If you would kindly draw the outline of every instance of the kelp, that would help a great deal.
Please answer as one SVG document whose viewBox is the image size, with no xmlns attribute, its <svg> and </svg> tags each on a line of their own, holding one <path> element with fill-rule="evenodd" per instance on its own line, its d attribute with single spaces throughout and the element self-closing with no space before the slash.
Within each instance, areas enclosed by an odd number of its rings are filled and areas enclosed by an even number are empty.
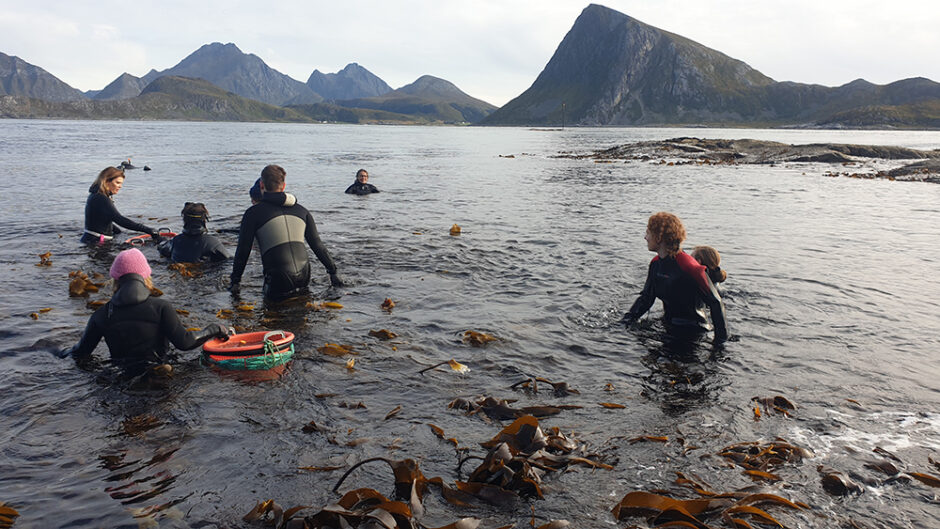
<svg viewBox="0 0 940 529">
<path fill-rule="evenodd" d="M 463 334 L 463 342 L 474 347 L 484 347 L 487 343 L 500 340 L 497 337 L 481 332 L 470 330 L 466 330 Z"/>
<path fill-rule="evenodd" d="M 463 374 L 469 372 L 470 368 L 454 359 L 450 359 L 450 360 L 438 363 L 423 369 L 418 372 L 418 374 L 423 374 L 428 371 L 432 370 L 436 368 L 444 365 L 448 365 L 452 371 Z"/>
<path fill-rule="evenodd" d="M 153 416 L 148 414 L 143 414 L 127 418 L 121 423 L 122 431 L 126 434 L 132 436 L 137 436 L 142 433 L 160 426 L 163 424 L 160 420 Z"/>
<path fill-rule="evenodd" d="M 461 233 L 461 228 L 457 223 L 453 224 L 448 233 L 452 236 L 459 236 Z"/>
<path fill-rule="evenodd" d="M 845 496 L 851 494 L 862 494 L 863 488 L 845 474 L 839 471 L 823 465 L 819 465 L 816 470 L 821 476 L 821 481 L 823 489 L 829 494 L 837 496 Z"/>
<path fill-rule="evenodd" d="M 383 340 L 387 341 L 397 337 L 398 335 L 395 333 L 383 328 L 378 330 L 370 330 L 368 334 L 373 337 Z"/>
<path fill-rule="evenodd" d="M 799 463 L 808 454 L 806 450 L 779 439 L 773 442 L 767 443 L 750 442 L 736 444 L 724 448 L 718 454 L 747 470 L 754 470 L 766 472 L 778 468 L 787 463 Z"/>
<path fill-rule="evenodd" d="M 38 255 L 41 261 L 34 266 L 41 267 L 48 267 L 52 265 L 51 257 L 52 255 L 51 250 L 46 252 Z"/>
<path fill-rule="evenodd" d="M 322 346 L 316 348 L 319 353 L 329 356 L 339 357 L 351 354 L 356 354 L 351 345 L 327 343 Z"/>
<path fill-rule="evenodd" d="M 765 414 L 777 413 L 789 417 L 792 412 L 796 410 L 796 406 L 786 398 L 780 395 L 768 397 L 762 397 L 754 396 L 751 400 L 762 406 Z M 761 413 L 759 406 L 755 406 L 754 411 L 755 419 L 760 419 Z"/>
<path fill-rule="evenodd" d="M 512 389 L 520 389 L 527 393 L 538 394 L 539 390 L 538 385 L 539 382 L 552 386 L 553 393 L 558 397 L 563 397 L 572 394 L 581 394 L 578 390 L 571 388 L 567 382 L 554 382 L 542 377 L 532 377 L 516 383 L 509 387 Z"/>
<path fill-rule="evenodd" d="M 0 529 L 9 529 L 13 527 L 16 518 L 20 516 L 19 512 L 4 502 L 0 502 Z"/>
<path fill-rule="evenodd" d="M 396 304 L 395 303 L 392 299 L 388 298 L 386 298 L 381 305 L 381 309 L 386 311 L 389 312 L 394 308 Z"/>
<path fill-rule="evenodd" d="M 335 302 L 308 302 L 305 304 L 305 308 L 317 311 L 328 309 L 338 310 L 343 308 L 342 304 Z"/>
<path fill-rule="evenodd" d="M 703 499 L 679 499 L 643 491 L 635 491 L 627 494 L 612 510 L 614 516 L 618 521 L 633 516 L 646 516 L 651 527 L 659 528 L 672 527 L 691 527 L 697 529 L 708 529 L 710 523 L 719 518 L 723 519 L 736 527 L 752 527 L 742 516 L 748 516 L 762 523 L 771 523 L 783 528 L 783 525 L 767 512 L 754 506 L 755 504 L 772 503 L 799 510 L 809 508 L 804 504 L 799 504 L 782 497 L 770 494 L 754 494 L 735 499 L 737 495 L 733 493 L 722 494 Z"/>
<path fill-rule="evenodd" d="M 449 409 L 465 409 L 468 415 L 480 414 L 491 419 L 501 420 L 516 419 L 526 415 L 532 415 L 536 417 L 545 417 L 559 414 L 564 410 L 582 408 L 575 405 L 533 406 L 518 408 L 514 408 L 509 405 L 516 400 L 498 399 L 486 395 L 473 401 L 463 398 L 456 398 L 447 405 Z"/>
<path fill-rule="evenodd" d="M 105 286 L 103 282 L 96 283 L 91 280 L 86 273 L 79 271 L 73 271 L 69 273 L 70 280 L 69 285 L 69 297 L 87 297 L 91 293 L 97 293 L 101 287 Z"/>
<path fill-rule="evenodd" d="M 181 277 L 188 278 L 194 278 L 202 275 L 202 267 L 201 263 L 173 263 L 169 264 L 167 268 L 178 273 Z"/>
</svg>

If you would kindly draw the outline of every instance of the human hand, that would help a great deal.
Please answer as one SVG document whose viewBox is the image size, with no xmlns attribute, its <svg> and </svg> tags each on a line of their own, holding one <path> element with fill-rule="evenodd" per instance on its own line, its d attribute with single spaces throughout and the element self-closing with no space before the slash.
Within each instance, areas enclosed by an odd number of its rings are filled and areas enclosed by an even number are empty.
<svg viewBox="0 0 940 529">
<path fill-rule="evenodd" d="M 151 239 L 153 242 L 155 246 L 160 246 L 161 244 L 165 242 L 162 236 L 157 232 L 153 232 L 149 235 L 151 235 Z"/>
<path fill-rule="evenodd" d="M 335 272 L 334 274 L 330 274 L 330 281 L 332 286 L 335 287 L 342 287 L 346 285 L 344 283 Z"/>
</svg>

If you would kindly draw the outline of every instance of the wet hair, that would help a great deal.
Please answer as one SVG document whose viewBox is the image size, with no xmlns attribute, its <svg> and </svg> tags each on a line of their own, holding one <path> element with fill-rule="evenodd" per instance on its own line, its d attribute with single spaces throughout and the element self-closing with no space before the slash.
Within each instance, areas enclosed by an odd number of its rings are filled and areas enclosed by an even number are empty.
<svg viewBox="0 0 940 529">
<path fill-rule="evenodd" d="M 369 177 L 368 176 L 368 171 L 364 169 L 359 169 L 356 174 L 356 178 L 358 179 L 359 178 L 361 174 L 365 173 L 365 176 Z"/>
<path fill-rule="evenodd" d="M 116 167 L 107 167 L 100 172 L 97 177 L 92 186 L 92 189 L 97 188 L 96 192 L 108 196 L 111 194 L 106 188 L 105 183 L 110 182 L 119 177 L 125 177 L 124 170 Z"/>
<path fill-rule="evenodd" d="M 710 279 L 715 284 L 725 281 L 727 277 L 727 273 L 720 268 L 721 257 L 717 250 L 709 246 L 696 246 L 692 251 L 691 255 L 701 264 L 705 266 Z"/>
<path fill-rule="evenodd" d="M 112 278 L 107 282 L 111 284 L 112 294 L 116 293 L 120 286 L 118 278 L 117 280 Z M 144 277 L 143 281 L 145 285 L 149 290 L 154 291 L 155 288 L 151 277 Z"/>
<path fill-rule="evenodd" d="M 272 164 L 264 168 L 261 173 L 261 178 L 264 189 L 269 191 L 278 188 L 285 182 L 286 172 L 281 166 Z"/>
<path fill-rule="evenodd" d="M 204 225 L 208 219 L 208 211 L 205 205 L 201 203 L 186 202 L 181 212 L 181 216 L 183 217 L 184 226 L 194 224 Z"/>
<path fill-rule="evenodd" d="M 662 244 L 668 256 L 675 256 L 680 250 L 681 243 L 686 239 L 686 231 L 680 219 L 676 216 L 670 213 L 664 212 L 659 212 L 649 217 L 647 228 L 659 244 Z"/>
</svg>

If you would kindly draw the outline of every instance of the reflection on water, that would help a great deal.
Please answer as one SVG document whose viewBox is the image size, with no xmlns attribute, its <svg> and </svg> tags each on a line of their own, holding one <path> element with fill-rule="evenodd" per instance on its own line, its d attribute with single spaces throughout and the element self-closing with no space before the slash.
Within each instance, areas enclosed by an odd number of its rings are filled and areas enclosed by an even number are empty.
<svg viewBox="0 0 940 529">
<path fill-rule="evenodd" d="M 559 152 L 605 148 L 621 142 L 689 135 L 687 130 L 637 129 L 562 130 L 183 123 L 122 123 L 120 138 L 101 132 L 100 123 L 0 121 L 0 171 L 13 177 L 0 181 L 0 322 L 0 372 L 6 389 L 0 397 L 0 498 L 22 513 L 17 526 L 125 527 L 236 527 L 255 502 L 273 497 L 282 505 L 326 505 L 338 499 L 329 490 L 344 470 L 313 472 L 300 467 L 347 467 L 368 457 L 415 458 L 426 475 L 454 481 L 461 453 L 426 426 L 435 423 L 472 455 L 505 424 L 447 408 L 454 399 L 517 399 L 512 408 L 573 406 L 540 421 L 570 433 L 615 469 L 556 473 L 546 478 L 545 500 L 532 503 L 541 519 L 566 518 L 584 527 L 610 525 L 612 505 L 629 491 L 661 489 L 677 494 L 676 472 L 698 476 L 718 492 L 757 488 L 810 504 L 812 511 L 779 515 L 792 527 L 872 526 L 924 527 L 938 517 L 934 490 L 916 480 L 890 480 L 864 465 L 885 449 L 896 455 L 902 473 L 939 473 L 929 460 L 940 461 L 939 368 L 931 355 L 940 343 L 940 263 L 934 256 L 940 185 L 823 178 L 824 166 L 666 167 L 639 162 L 604 164 L 551 157 Z M 131 388 L 111 380 L 103 343 L 85 370 L 48 353 L 76 343 L 98 297 L 68 298 L 68 271 L 106 274 L 118 247 L 87 248 L 77 243 L 88 185 L 103 165 L 130 154 L 155 170 L 131 173 L 115 202 L 122 214 L 171 228 L 184 201 L 204 202 L 224 243 L 233 249 L 249 188 L 264 164 L 276 162 L 288 169 L 287 186 L 311 212 L 347 286 L 336 290 L 314 259 L 310 297 L 281 304 L 262 302 L 260 257 L 253 251 L 238 300 L 226 290 L 231 263 L 205 266 L 195 278 L 183 277 L 145 245 L 156 283 L 190 328 L 216 323 L 253 330 L 285 329 L 295 334 L 296 359 L 282 376 L 263 382 L 220 375 L 200 364 L 198 351 L 179 353 L 161 387 Z M 716 246 L 729 273 L 726 302 L 730 331 L 741 338 L 716 351 L 708 340 L 673 340 L 655 316 L 630 329 L 616 323 L 643 285 L 650 257 L 642 237 L 648 215 L 661 209 L 677 213 L 691 234 L 687 245 Z M 776 470 L 782 482 L 756 482 L 717 455 L 726 446 L 781 437 L 815 454 Z M 938 133 L 697 130 L 699 136 L 939 147 Z M 459 509 L 429 495 L 428 514 L 439 526 L 470 515 L 485 518 L 483 527 L 529 523 L 530 507 Z M 865 478 L 862 495 L 836 499 L 823 490 L 817 464 Z M 16 177 L 39 160 L 57 170 L 40 196 L 24 198 Z M 363 466 L 343 486 L 393 491 L 388 472 Z M 797 405 L 793 413 L 755 416 L 752 398 L 782 395 Z M 350 198 L 342 192 L 361 166 L 383 193 Z M 566 384 L 579 392 L 524 391 L 513 385 L 535 377 Z M 487 332 L 499 340 L 475 348 L 461 340 L 465 330 Z M 326 343 L 350 345 L 354 354 L 335 358 L 316 351 Z M 452 359 L 470 367 L 464 374 L 448 369 L 419 370 Z M 343 309 L 315 310 L 306 303 L 339 302 Z M 388 341 L 368 334 L 381 328 L 399 335 Z M 34 266 L 46 251 L 52 252 L 50 267 Z M 397 304 L 391 312 L 380 308 L 387 297 Z M 463 228 L 459 237 L 447 232 L 455 222 Z M 668 439 L 629 443 L 644 436 Z"/>
</svg>

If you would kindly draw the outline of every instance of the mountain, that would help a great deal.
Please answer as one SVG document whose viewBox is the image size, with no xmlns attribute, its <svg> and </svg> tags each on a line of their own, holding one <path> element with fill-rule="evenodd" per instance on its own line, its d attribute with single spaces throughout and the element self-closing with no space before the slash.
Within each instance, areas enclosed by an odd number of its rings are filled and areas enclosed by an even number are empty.
<svg viewBox="0 0 940 529">
<path fill-rule="evenodd" d="M 349 108 L 371 109 L 415 116 L 417 118 L 434 122 L 453 123 L 476 123 L 495 110 L 495 106 L 467 95 L 450 82 L 426 74 L 410 84 L 383 95 L 349 100 L 336 101 L 336 104 Z"/>
<path fill-rule="evenodd" d="M 391 87 L 380 78 L 356 63 L 350 63 L 342 70 L 336 73 L 325 74 L 316 69 L 305 83 L 316 93 L 328 100 L 336 100 L 362 98 L 382 95 L 392 91 Z"/>
<path fill-rule="evenodd" d="M 105 87 L 105 88 L 90 96 L 96 100 L 107 100 L 126 99 L 138 96 L 147 84 L 142 79 L 125 72 Z"/>
<path fill-rule="evenodd" d="M 584 9 L 547 64 L 530 88 L 485 119 L 482 124 L 542 125 L 566 123 L 576 125 L 614 125 L 691 124 L 767 126 L 776 125 L 839 126 L 840 122 L 862 122 L 850 112 L 867 107 L 869 122 L 877 108 L 918 105 L 919 111 L 894 112 L 896 126 L 906 126 L 900 116 L 917 114 L 920 122 L 929 121 L 930 106 L 924 103 L 940 96 L 940 84 L 926 79 L 909 79 L 883 86 L 876 85 L 860 79 L 836 88 L 790 82 L 777 82 L 740 61 L 681 36 L 653 27 L 609 8 L 593 4 Z"/>
<path fill-rule="evenodd" d="M 202 79 L 168 76 L 162 76 L 146 86 L 139 96 L 127 99 L 113 100 L 88 100 L 65 102 L 55 102 L 32 99 L 22 96 L 10 96 L 0 97 L 0 118 L 42 118 L 164 120 L 312 122 L 310 118 L 293 110 L 267 104 L 228 92 Z"/>
<path fill-rule="evenodd" d="M 316 103 L 324 99 L 303 83 L 294 79 L 271 68 L 262 60 L 254 54 L 245 54 L 233 43 L 223 44 L 217 42 L 204 45 L 173 67 L 159 72 L 152 70 L 142 78 L 145 84 L 164 76 L 178 76 L 204 79 L 212 84 L 241 96 L 274 105 L 283 105 L 289 103 Z"/>
<path fill-rule="evenodd" d="M 40 67 L 31 64 L 17 57 L 0 53 L 0 95 L 23 96 L 50 101 L 73 101 L 86 99 L 85 95 L 80 91 L 70 86 Z"/>
</svg>

